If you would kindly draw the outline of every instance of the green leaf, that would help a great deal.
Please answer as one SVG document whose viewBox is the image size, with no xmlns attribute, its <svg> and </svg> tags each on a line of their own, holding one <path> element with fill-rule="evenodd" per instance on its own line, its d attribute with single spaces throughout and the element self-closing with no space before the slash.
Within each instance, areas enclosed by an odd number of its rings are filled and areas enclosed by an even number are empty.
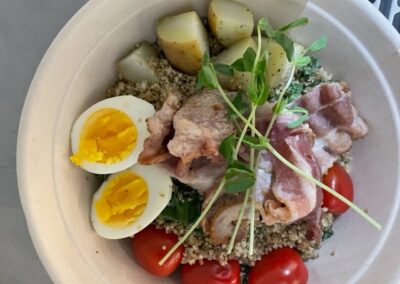
<svg viewBox="0 0 400 284">
<path fill-rule="evenodd" d="M 329 227 L 324 229 L 323 232 L 322 241 L 324 241 L 328 239 L 334 235 L 334 230 L 333 232 L 332 226 Z"/>
<path fill-rule="evenodd" d="M 255 104 L 257 103 L 258 99 L 258 90 L 257 86 L 256 77 L 252 76 L 249 81 L 246 88 L 247 94 L 250 100 Z"/>
<path fill-rule="evenodd" d="M 244 164 L 236 160 L 228 166 L 226 171 L 225 176 L 227 180 L 225 186 L 226 191 L 231 193 L 235 193 L 242 192 L 253 186 L 256 180 L 254 173 L 251 169 Z"/>
<path fill-rule="evenodd" d="M 233 64 L 232 62 L 231 66 L 232 68 L 240 72 L 245 72 L 246 70 L 244 64 L 244 59 L 242 58 L 237 59 Z"/>
<path fill-rule="evenodd" d="M 308 114 L 303 114 L 303 115 L 299 117 L 299 118 L 292 122 L 287 125 L 287 128 L 292 129 L 293 129 L 299 126 L 304 122 L 308 120 L 309 118 Z"/>
<path fill-rule="evenodd" d="M 257 100 L 256 105 L 259 106 L 263 105 L 267 100 L 269 96 L 269 87 L 268 83 L 265 78 L 265 75 L 261 74 L 257 74 L 259 75 L 256 75 L 256 79 L 258 92 L 258 96 Z"/>
<path fill-rule="evenodd" d="M 265 74 L 267 66 L 267 58 L 264 56 L 257 62 L 255 70 L 255 74 L 264 76 L 265 78 Z"/>
<path fill-rule="evenodd" d="M 269 38 L 273 38 L 274 37 L 276 32 L 275 31 L 269 22 L 266 18 L 262 18 L 259 22 L 259 26 L 261 30 L 264 30 Z"/>
<path fill-rule="evenodd" d="M 308 18 L 303 17 L 303 18 L 296 19 L 296 20 L 278 29 L 278 31 L 283 32 L 285 32 L 291 29 L 302 26 L 308 24 L 309 21 Z"/>
<path fill-rule="evenodd" d="M 159 217 L 166 220 L 177 221 L 181 224 L 186 226 L 193 223 L 200 216 L 201 212 L 202 200 L 200 196 L 197 191 L 188 186 L 183 184 L 176 180 L 173 180 L 175 187 L 170 200 L 168 204 L 161 213 Z"/>
<path fill-rule="evenodd" d="M 278 114 L 281 113 L 288 103 L 288 100 L 286 99 L 283 100 L 279 102 L 279 101 L 273 106 L 273 110 L 272 108 L 274 114 Z"/>
<path fill-rule="evenodd" d="M 254 175 L 253 171 L 246 165 L 243 163 L 237 160 L 234 161 L 228 165 L 225 175 L 228 178 L 230 178 L 240 173 L 243 174 L 250 174 Z"/>
<path fill-rule="evenodd" d="M 219 84 L 216 77 L 214 72 L 209 65 L 204 65 L 200 70 L 198 74 L 198 85 L 204 86 L 208 88 L 212 88 L 215 89 L 217 88 Z"/>
<path fill-rule="evenodd" d="M 245 71 L 250 72 L 252 72 L 254 63 L 256 58 L 256 53 L 254 49 L 250 47 L 249 46 L 243 55 L 243 61 L 245 69 Z"/>
<path fill-rule="evenodd" d="M 224 75 L 231 76 L 231 77 L 234 76 L 234 72 L 233 68 L 229 65 L 225 64 L 217 63 L 213 65 L 215 70 L 220 73 Z"/>
<path fill-rule="evenodd" d="M 322 49 L 326 47 L 328 39 L 326 35 L 324 35 L 313 42 L 308 48 L 308 50 L 314 52 Z"/>
<path fill-rule="evenodd" d="M 268 139 L 264 137 L 256 137 L 248 135 L 245 135 L 243 141 L 243 143 L 256 150 L 261 150 L 265 149 L 267 144 L 268 144 Z"/>
<path fill-rule="evenodd" d="M 316 57 L 311 57 L 311 63 L 305 66 L 299 68 L 297 76 L 298 76 L 301 78 L 305 79 L 313 75 L 317 72 L 321 65 L 320 62 L 320 60 L 315 58 Z"/>
<path fill-rule="evenodd" d="M 227 136 L 221 143 L 219 147 L 219 153 L 230 163 L 232 163 L 234 160 L 235 159 L 234 154 L 235 150 L 234 143 L 235 138 L 234 135 L 230 134 L 232 135 Z"/>
<path fill-rule="evenodd" d="M 289 87 L 286 93 L 288 101 L 288 103 L 289 103 L 297 99 L 302 93 L 304 89 L 304 83 L 292 82 Z"/>
<path fill-rule="evenodd" d="M 301 66 L 305 66 L 309 64 L 310 62 L 311 64 L 311 57 L 309 56 L 301 56 L 303 57 L 299 57 L 294 60 L 294 63 L 295 65 L 300 67 Z"/>
<path fill-rule="evenodd" d="M 240 113 L 244 114 L 248 112 L 249 110 L 249 105 L 243 101 L 243 93 L 239 91 L 236 94 L 236 95 L 232 101 L 232 103 Z M 233 110 L 229 108 L 228 111 L 229 114 L 232 119 L 238 118 L 235 112 Z"/>
<path fill-rule="evenodd" d="M 227 180 L 225 186 L 226 191 L 229 193 L 237 193 L 246 191 L 248 188 L 252 187 L 255 183 L 256 179 L 254 176 L 248 175 L 239 175 L 241 176 L 236 176 Z"/>
<path fill-rule="evenodd" d="M 285 34 L 281 32 L 277 32 L 274 38 L 282 47 L 285 51 L 287 57 L 290 62 L 291 62 L 293 57 L 294 51 L 294 44 L 292 40 Z"/>
<path fill-rule="evenodd" d="M 208 52 L 205 52 L 202 59 L 202 66 L 208 66 L 210 63 L 210 56 Z"/>
<path fill-rule="evenodd" d="M 260 19 L 258 23 L 258 27 L 262 30 L 265 30 L 267 28 L 268 22 L 266 18 L 264 17 Z"/>
<path fill-rule="evenodd" d="M 195 92 L 198 92 L 204 87 L 202 82 L 198 79 L 195 87 Z M 200 77 L 200 74 L 198 74 L 198 77 Z"/>
<path fill-rule="evenodd" d="M 293 113 L 300 113 L 309 115 L 308 114 L 308 110 L 299 106 L 294 106 L 289 109 L 286 110 Z"/>
</svg>

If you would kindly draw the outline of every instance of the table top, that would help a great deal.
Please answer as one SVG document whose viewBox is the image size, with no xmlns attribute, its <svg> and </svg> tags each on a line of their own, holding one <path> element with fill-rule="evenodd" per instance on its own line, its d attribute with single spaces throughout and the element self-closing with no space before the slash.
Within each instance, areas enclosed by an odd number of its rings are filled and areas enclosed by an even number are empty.
<svg viewBox="0 0 400 284">
<path fill-rule="evenodd" d="M 30 82 L 39 63 L 49 45 L 59 31 L 68 20 L 86 1 L 82 0 L 1 0 L 0 5 L 0 137 L 0 276 L 0 284 L 45 284 L 51 282 L 40 261 L 33 247 L 26 225 L 18 194 L 15 166 L 16 152 L 16 139 L 20 113 Z"/>
<path fill-rule="evenodd" d="M 39 284 L 51 283 L 33 247 L 26 225 L 18 194 L 15 166 L 16 152 L 16 140 L 20 113 L 29 85 L 37 66 L 49 45 L 58 32 L 68 20 L 87 0 L 0 0 L 0 7 L 0 143 L 0 284 L 18 284 L 22 283 Z M 369 0 L 400 28 L 400 12 L 395 20 L 395 13 L 400 10 L 395 0 L 392 5 L 386 0 Z"/>
</svg>

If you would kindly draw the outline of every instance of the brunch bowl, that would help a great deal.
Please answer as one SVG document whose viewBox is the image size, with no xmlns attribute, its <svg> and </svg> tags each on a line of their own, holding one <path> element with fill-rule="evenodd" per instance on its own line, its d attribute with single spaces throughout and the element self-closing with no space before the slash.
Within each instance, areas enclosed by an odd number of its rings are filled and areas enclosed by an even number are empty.
<svg viewBox="0 0 400 284">
<path fill-rule="evenodd" d="M 57 283 L 179 283 L 178 277 L 158 278 L 150 275 L 135 263 L 128 240 L 113 241 L 102 238 L 95 233 L 90 221 L 91 198 L 99 186 L 99 180 L 75 166 L 69 160 L 71 153 L 70 137 L 73 124 L 80 114 L 90 106 L 104 98 L 106 91 L 117 79 L 115 64 L 137 43 L 145 40 L 151 42 L 156 41 L 155 24 L 160 17 L 193 10 L 203 16 L 207 14 L 208 1 L 159 1 L 122 0 L 115 3 L 104 0 L 92 0 L 85 5 L 61 31 L 47 52 L 36 73 L 25 102 L 19 129 L 17 163 L 19 190 L 30 233 L 36 249 L 52 280 Z M 400 37 L 387 21 L 366 1 L 346 1 L 338 5 L 332 1 L 271 0 L 267 1 L 246 1 L 256 19 L 266 16 L 273 26 L 281 26 L 299 17 L 308 17 L 310 22 L 307 28 L 301 27 L 291 33 L 295 41 L 305 45 L 323 34 L 328 36 L 328 46 L 317 55 L 337 81 L 347 81 L 352 91 L 354 104 L 361 113 L 369 128 L 369 135 L 355 144 L 352 149 L 351 173 L 355 189 L 355 203 L 365 210 L 382 225 L 382 230 L 376 230 L 351 210 L 334 224 L 335 233 L 319 251 L 319 259 L 306 262 L 309 273 L 309 283 L 396 283 L 400 281 L 399 255 L 395 252 L 400 250 L 398 239 L 400 235 L 398 210 L 400 201 L 400 79 Z"/>
</svg>

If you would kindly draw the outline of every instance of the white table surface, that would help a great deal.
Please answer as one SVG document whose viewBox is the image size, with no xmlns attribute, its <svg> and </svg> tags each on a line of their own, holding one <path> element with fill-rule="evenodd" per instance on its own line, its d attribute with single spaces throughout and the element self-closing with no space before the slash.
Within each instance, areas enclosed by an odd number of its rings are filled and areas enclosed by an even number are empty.
<svg viewBox="0 0 400 284">
<path fill-rule="evenodd" d="M 18 194 L 15 165 L 16 153 L 16 139 L 20 113 L 31 80 L 36 68 L 49 45 L 58 32 L 68 20 L 86 1 L 82 0 L 0 0 L 0 284 L 46 284 L 51 282 L 40 261 L 33 247 L 26 225 Z"/>
</svg>

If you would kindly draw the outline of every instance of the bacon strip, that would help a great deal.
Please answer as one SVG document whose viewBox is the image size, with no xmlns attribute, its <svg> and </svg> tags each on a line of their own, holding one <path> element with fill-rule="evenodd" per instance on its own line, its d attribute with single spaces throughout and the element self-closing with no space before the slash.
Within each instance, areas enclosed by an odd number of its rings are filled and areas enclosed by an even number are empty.
<svg viewBox="0 0 400 284">
<path fill-rule="evenodd" d="M 260 209 L 263 220 L 266 224 L 285 223 L 289 223 L 305 217 L 313 211 L 317 207 L 321 206 L 317 203 L 320 189 L 311 182 L 299 176 L 273 156 L 272 163 L 274 172 L 271 192 L 266 193 Z M 298 116 L 288 113 L 279 116 L 271 132 L 270 140 L 273 147 L 285 158 L 294 165 L 315 178 L 319 180 L 321 176 L 319 165 L 315 159 L 311 149 L 312 145 L 312 134 L 308 126 L 302 125 L 294 129 L 288 129 L 287 126 L 291 121 L 295 120 Z"/>
<path fill-rule="evenodd" d="M 226 166 L 225 160 L 219 154 L 218 148 L 222 140 L 234 131 L 234 127 L 230 120 L 223 100 L 216 91 L 206 90 L 190 97 L 181 107 L 180 93 L 172 92 L 168 97 L 159 111 L 147 121 L 150 136 L 146 139 L 143 150 L 139 157 L 139 163 L 144 164 L 158 164 L 165 169 L 174 177 L 202 193 L 208 189 L 224 174 Z"/>
<path fill-rule="evenodd" d="M 313 151 L 321 167 L 322 173 L 325 173 L 333 164 L 337 160 L 337 156 L 350 150 L 353 140 L 364 137 L 368 132 L 368 128 L 363 119 L 359 116 L 357 111 L 351 102 L 351 92 L 345 83 L 330 83 L 328 84 L 320 84 L 311 91 L 298 99 L 295 103 L 296 104 L 308 110 L 310 115 L 309 123 L 310 127 L 316 135 L 317 139 Z"/>
<path fill-rule="evenodd" d="M 166 100 L 165 100 L 161 109 L 155 113 L 153 117 L 147 119 L 147 123 L 148 131 L 150 132 L 150 136 L 145 140 L 144 145 L 144 149 L 140 154 L 138 159 L 139 163 L 146 165 L 154 164 L 158 164 L 163 162 L 170 158 L 170 154 L 169 154 L 165 143 L 172 129 L 172 124 L 174 116 L 181 106 L 181 102 L 180 100 L 181 94 L 177 91 L 175 91 L 170 93 Z"/>
</svg>

